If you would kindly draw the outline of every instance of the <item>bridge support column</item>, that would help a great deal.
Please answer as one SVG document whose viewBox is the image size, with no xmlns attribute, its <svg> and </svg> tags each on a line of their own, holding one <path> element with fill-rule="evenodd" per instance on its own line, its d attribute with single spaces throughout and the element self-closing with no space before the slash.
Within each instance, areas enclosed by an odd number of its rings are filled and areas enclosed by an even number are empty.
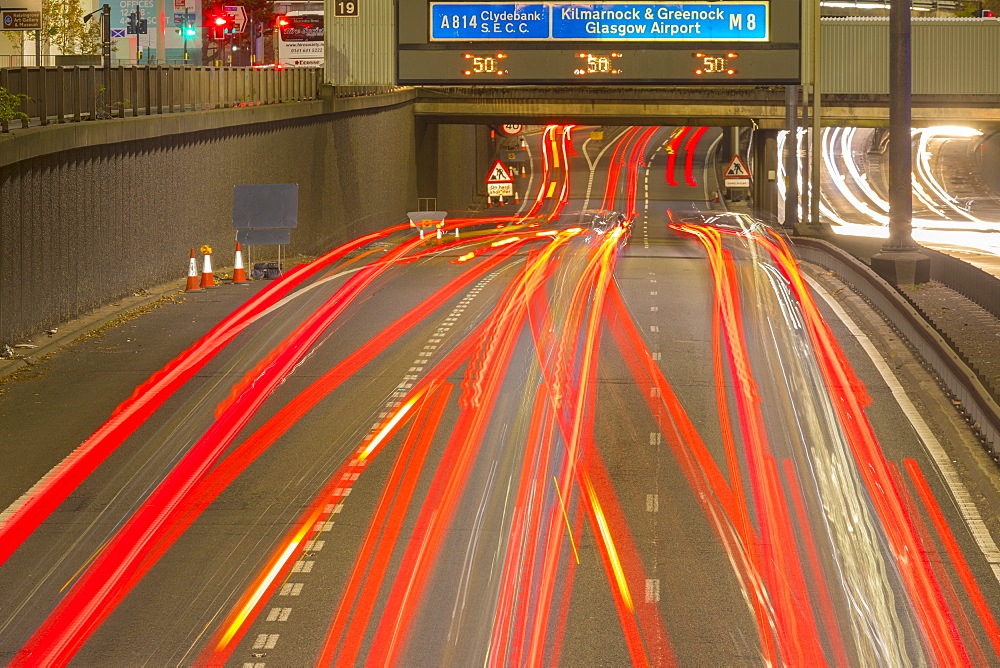
<svg viewBox="0 0 1000 668">
<path fill-rule="evenodd" d="M 798 93 L 797 86 L 786 86 L 786 111 L 785 128 L 788 133 L 784 146 L 784 154 L 781 158 L 784 164 L 785 182 L 784 227 L 789 230 L 795 230 L 799 220 L 798 211 L 798 119 L 797 115 Z"/>
<path fill-rule="evenodd" d="M 752 186 L 753 209 L 755 214 L 769 221 L 777 221 L 778 207 L 777 173 L 778 165 L 777 140 L 778 130 L 757 130 L 753 135 L 752 143 L 750 147 L 750 157 L 754 176 Z"/>
<path fill-rule="evenodd" d="M 435 123 L 430 123 L 418 118 L 415 123 L 414 132 L 416 155 L 416 189 L 418 202 L 414 203 L 415 210 L 435 210 L 439 207 L 436 201 L 439 196 L 438 189 L 439 157 L 439 125 Z M 434 202 L 427 202 L 433 198 Z"/>
<path fill-rule="evenodd" d="M 879 252 L 871 258 L 871 269 L 896 286 L 924 283 L 929 280 L 930 259 L 918 252 L 920 247 L 912 238 L 912 179 L 911 42 L 910 5 L 899 0 L 892 0 L 890 5 L 889 124 L 889 236 Z"/>
</svg>

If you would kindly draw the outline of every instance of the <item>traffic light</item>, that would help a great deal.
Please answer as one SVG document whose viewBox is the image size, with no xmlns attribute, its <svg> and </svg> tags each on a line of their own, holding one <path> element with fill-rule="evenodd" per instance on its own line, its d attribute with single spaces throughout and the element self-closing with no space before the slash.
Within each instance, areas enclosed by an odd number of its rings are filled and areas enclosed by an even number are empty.
<svg viewBox="0 0 1000 668">
<path fill-rule="evenodd" d="M 182 31 L 182 35 L 187 38 L 195 37 L 197 33 L 195 29 L 191 24 L 188 24 L 183 27 Z"/>
<path fill-rule="evenodd" d="M 217 15 L 211 20 L 212 32 L 213 38 L 218 39 L 223 39 L 228 36 L 231 31 L 232 25 L 231 17 L 227 14 Z"/>
<path fill-rule="evenodd" d="M 137 16 L 135 13 L 127 14 L 127 34 L 137 34 Z"/>
</svg>

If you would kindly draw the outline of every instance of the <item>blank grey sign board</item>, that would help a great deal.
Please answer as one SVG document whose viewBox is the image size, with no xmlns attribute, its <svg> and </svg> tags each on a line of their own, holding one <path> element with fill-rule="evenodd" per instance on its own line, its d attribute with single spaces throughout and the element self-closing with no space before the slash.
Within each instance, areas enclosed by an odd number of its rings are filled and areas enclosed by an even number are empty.
<svg viewBox="0 0 1000 668">
<path fill-rule="evenodd" d="M 297 226 L 297 212 L 298 184 L 260 184 L 256 185 L 238 185 L 234 187 L 232 226 L 237 229 L 262 228 L 293 228 Z"/>
<path fill-rule="evenodd" d="M 275 229 L 255 228 L 253 229 L 239 229 L 237 233 L 237 241 L 241 244 L 252 245 L 267 245 L 290 244 L 290 229 Z"/>
</svg>

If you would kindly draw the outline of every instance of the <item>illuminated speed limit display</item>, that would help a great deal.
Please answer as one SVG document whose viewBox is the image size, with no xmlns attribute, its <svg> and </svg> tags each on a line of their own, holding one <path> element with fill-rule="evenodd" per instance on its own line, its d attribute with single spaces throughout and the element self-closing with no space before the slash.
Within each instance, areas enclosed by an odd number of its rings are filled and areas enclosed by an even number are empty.
<svg viewBox="0 0 1000 668">
<path fill-rule="evenodd" d="M 509 3 L 505 2 L 438 2 L 426 0 L 398 0 L 398 83 L 403 84 L 451 84 L 476 82 L 494 84 L 676 84 L 724 81 L 728 84 L 794 84 L 799 82 L 799 5 L 797 0 L 745 0 L 667 4 L 646 2 L 604 2 L 591 4 L 572 2 Z"/>
</svg>

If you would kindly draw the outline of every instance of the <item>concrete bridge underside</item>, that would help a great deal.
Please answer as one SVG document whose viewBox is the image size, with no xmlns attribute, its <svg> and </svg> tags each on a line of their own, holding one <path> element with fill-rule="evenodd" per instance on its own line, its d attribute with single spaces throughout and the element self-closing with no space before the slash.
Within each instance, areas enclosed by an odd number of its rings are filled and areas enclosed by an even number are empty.
<svg viewBox="0 0 1000 668">
<path fill-rule="evenodd" d="M 754 124 L 763 129 L 783 129 L 785 124 L 785 92 L 783 87 L 703 88 L 579 88 L 525 87 L 507 88 L 469 87 L 423 87 L 416 89 L 414 113 L 428 121 L 443 123 L 484 123 L 515 122 L 540 124 L 552 122 L 606 125 L 630 124 L 661 125 L 745 126 Z M 913 95 L 913 126 L 960 125 L 981 127 L 1000 124 L 1000 95 Z M 828 126 L 886 127 L 888 123 L 888 96 L 881 94 L 823 94 L 822 125 Z"/>
</svg>

